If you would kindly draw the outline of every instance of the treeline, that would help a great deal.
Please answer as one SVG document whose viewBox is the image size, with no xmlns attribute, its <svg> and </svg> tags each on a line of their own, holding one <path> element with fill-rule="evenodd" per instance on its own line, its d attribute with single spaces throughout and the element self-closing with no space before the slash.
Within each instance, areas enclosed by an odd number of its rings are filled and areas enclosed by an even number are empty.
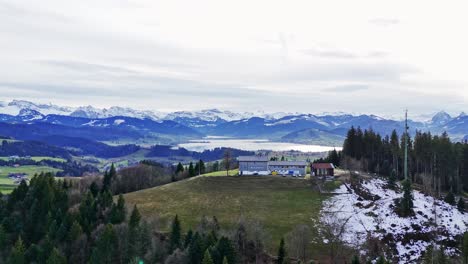
<svg viewBox="0 0 468 264">
<path fill-rule="evenodd" d="M 99 170 L 94 166 L 87 164 L 82 164 L 78 162 L 74 161 L 69 161 L 71 160 L 65 162 L 45 159 L 40 161 L 36 161 L 32 159 L 20 158 L 21 159 L 9 160 L 0 160 L 0 166 L 13 166 L 17 164 L 21 166 L 33 165 L 34 166 L 48 166 L 62 170 L 56 173 L 55 176 L 61 177 L 68 176 L 73 177 L 77 177 L 82 176 L 86 174 L 90 174 L 99 173 Z"/>
<path fill-rule="evenodd" d="M 413 139 L 408 135 L 408 165 L 409 175 L 413 183 L 421 184 L 425 189 L 439 192 L 450 191 L 457 193 L 463 190 L 468 192 L 468 144 L 459 142 L 452 143 L 446 132 L 440 135 L 433 135 L 428 132 L 423 132 L 417 131 Z M 343 148 L 343 153 L 342 164 L 349 169 L 360 169 L 370 172 L 389 176 L 393 174 L 401 180 L 404 176 L 404 150 L 405 134 L 399 136 L 395 130 L 390 135 L 382 136 L 371 129 L 364 130 L 352 127 L 348 132 Z"/>
<path fill-rule="evenodd" d="M 65 149 L 54 146 L 49 145 L 45 143 L 36 141 L 25 141 L 9 142 L 6 140 L 2 140 L 0 147 L 0 156 L 11 156 L 15 155 L 20 156 L 41 156 L 58 157 L 66 159 L 71 159 L 70 153 Z"/>
<path fill-rule="evenodd" d="M 68 151 L 75 156 L 90 155 L 103 158 L 111 158 L 125 156 L 133 153 L 139 150 L 141 148 L 139 146 L 132 144 L 115 146 L 111 146 L 104 143 L 84 138 L 70 137 L 57 135 L 40 138 L 40 140 L 54 146 L 72 148 Z"/>
<path fill-rule="evenodd" d="M 201 152 L 191 151 L 184 148 L 175 148 L 171 146 L 161 145 L 156 145 L 150 148 L 150 152 L 145 156 L 150 157 L 169 157 L 180 156 L 191 157 L 195 159 L 201 159 L 205 161 L 212 161 L 222 159 L 226 151 L 230 152 L 232 157 L 236 157 L 244 155 L 248 156 L 249 155 L 254 155 L 255 153 L 251 151 L 246 151 L 238 149 L 228 148 L 223 147 L 221 148 L 217 148 L 210 150 L 205 150 Z"/>
</svg>

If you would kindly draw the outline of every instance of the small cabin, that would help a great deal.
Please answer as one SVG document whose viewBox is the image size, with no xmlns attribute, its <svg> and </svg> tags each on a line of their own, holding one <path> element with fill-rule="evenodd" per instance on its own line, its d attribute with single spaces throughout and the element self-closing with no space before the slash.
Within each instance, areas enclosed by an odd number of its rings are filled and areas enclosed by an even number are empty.
<svg viewBox="0 0 468 264">
<path fill-rule="evenodd" d="M 311 164 L 311 175 L 318 176 L 334 176 L 334 172 L 335 166 L 331 163 L 315 163 Z"/>
</svg>

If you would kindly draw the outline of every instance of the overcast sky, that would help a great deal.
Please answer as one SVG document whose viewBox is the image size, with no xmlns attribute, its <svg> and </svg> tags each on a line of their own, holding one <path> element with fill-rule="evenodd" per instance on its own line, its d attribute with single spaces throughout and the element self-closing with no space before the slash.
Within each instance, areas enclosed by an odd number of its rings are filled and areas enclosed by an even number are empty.
<svg viewBox="0 0 468 264">
<path fill-rule="evenodd" d="M 421 114 L 444 110 L 453 113 L 468 111 L 468 41 L 466 29 L 468 22 L 466 1 L 374 1 L 253 1 L 210 1 L 102 0 L 96 1 L 30 0 L 0 0 L 0 92 L 0 100 L 24 99 L 36 102 L 75 106 L 91 104 L 98 107 L 125 106 L 146 110 L 191 110 L 211 108 L 252 111 L 256 110 L 318 113 L 339 111 L 385 115 L 400 115 L 406 107 L 413 113 Z"/>
</svg>

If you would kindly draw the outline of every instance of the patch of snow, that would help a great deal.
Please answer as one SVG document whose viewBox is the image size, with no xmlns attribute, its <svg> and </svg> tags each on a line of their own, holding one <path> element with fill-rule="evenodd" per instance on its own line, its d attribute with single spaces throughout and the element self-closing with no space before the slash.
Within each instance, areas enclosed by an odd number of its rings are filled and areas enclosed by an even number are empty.
<svg viewBox="0 0 468 264">
<path fill-rule="evenodd" d="M 414 216 L 404 218 L 397 215 L 393 208 L 395 198 L 401 198 L 402 194 L 386 188 L 386 182 L 380 179 L 373 179 L 362 184 L 363 189 L 374 195 L 378 195 L 381 198 L 374 201 L 363 199 L 353 189 L 350 194 L 344 184 L 334 192 L 346 194 L 336 195 L 324 202 L 321 214 L 321 220 L 326 223 L 344 223 L 345 231 L 341 238 L 343 242 L 360 249 L 366 240 L 368 235 L 375 238 L 381 239 L 392 237 L 395 244 L 395 249 L 398 254 L 399 263 L 411 263 L 420 258 L 432 241 L 417 240 L 419 236 L 411 236 L 411 234 L 437 234 L 435 240 L 454 240 L 456 235 L 461 235 L 468 229 L 468 214 L 464 214 L 455 207 L 418 191 L 413 190 L 414 202 Z M 448 247 L 446 253 L 451 254 L 459 254 L 458 249 Z M 433 225 L 434 209 L 437 214 L 437 223 L 438 229 Z M 332 214 L 328 212 L 340 212 Z"/>
<path fill-rule="evenodd" d="M 117 119 L 115 120 L 114 121 L 114 125 L 119 125 L 125 122 L 125 120 L 121 119 Z"/>
</svg>

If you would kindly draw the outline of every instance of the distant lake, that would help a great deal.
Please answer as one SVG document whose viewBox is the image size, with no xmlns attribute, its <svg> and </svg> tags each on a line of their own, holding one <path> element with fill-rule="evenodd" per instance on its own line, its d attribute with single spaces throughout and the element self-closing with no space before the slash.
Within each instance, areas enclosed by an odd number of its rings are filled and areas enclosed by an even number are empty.
<svg viewBox="0 0 468 264">
<path fill-rule="evenodd" d="M 273 142 L 266 139 L 237 139 L 233 138 L 211 137 L 207 137 L 199 140 L 192 140 L 187 143 L 179 144 L 178 147 L 185 148 L 192 151 L 198 151 L 209 150 L 220 147 L 226 147 L 233 148 L 250 151 L 266 150 L 277 151 L 288 151 L 292 150 L 304 152 L 324 152 L 329 151 L 334 149 L 341 150 L 341 147 L 326 146 L 312 145 L 301 144 L 282 142 Z"/>
</svg>

